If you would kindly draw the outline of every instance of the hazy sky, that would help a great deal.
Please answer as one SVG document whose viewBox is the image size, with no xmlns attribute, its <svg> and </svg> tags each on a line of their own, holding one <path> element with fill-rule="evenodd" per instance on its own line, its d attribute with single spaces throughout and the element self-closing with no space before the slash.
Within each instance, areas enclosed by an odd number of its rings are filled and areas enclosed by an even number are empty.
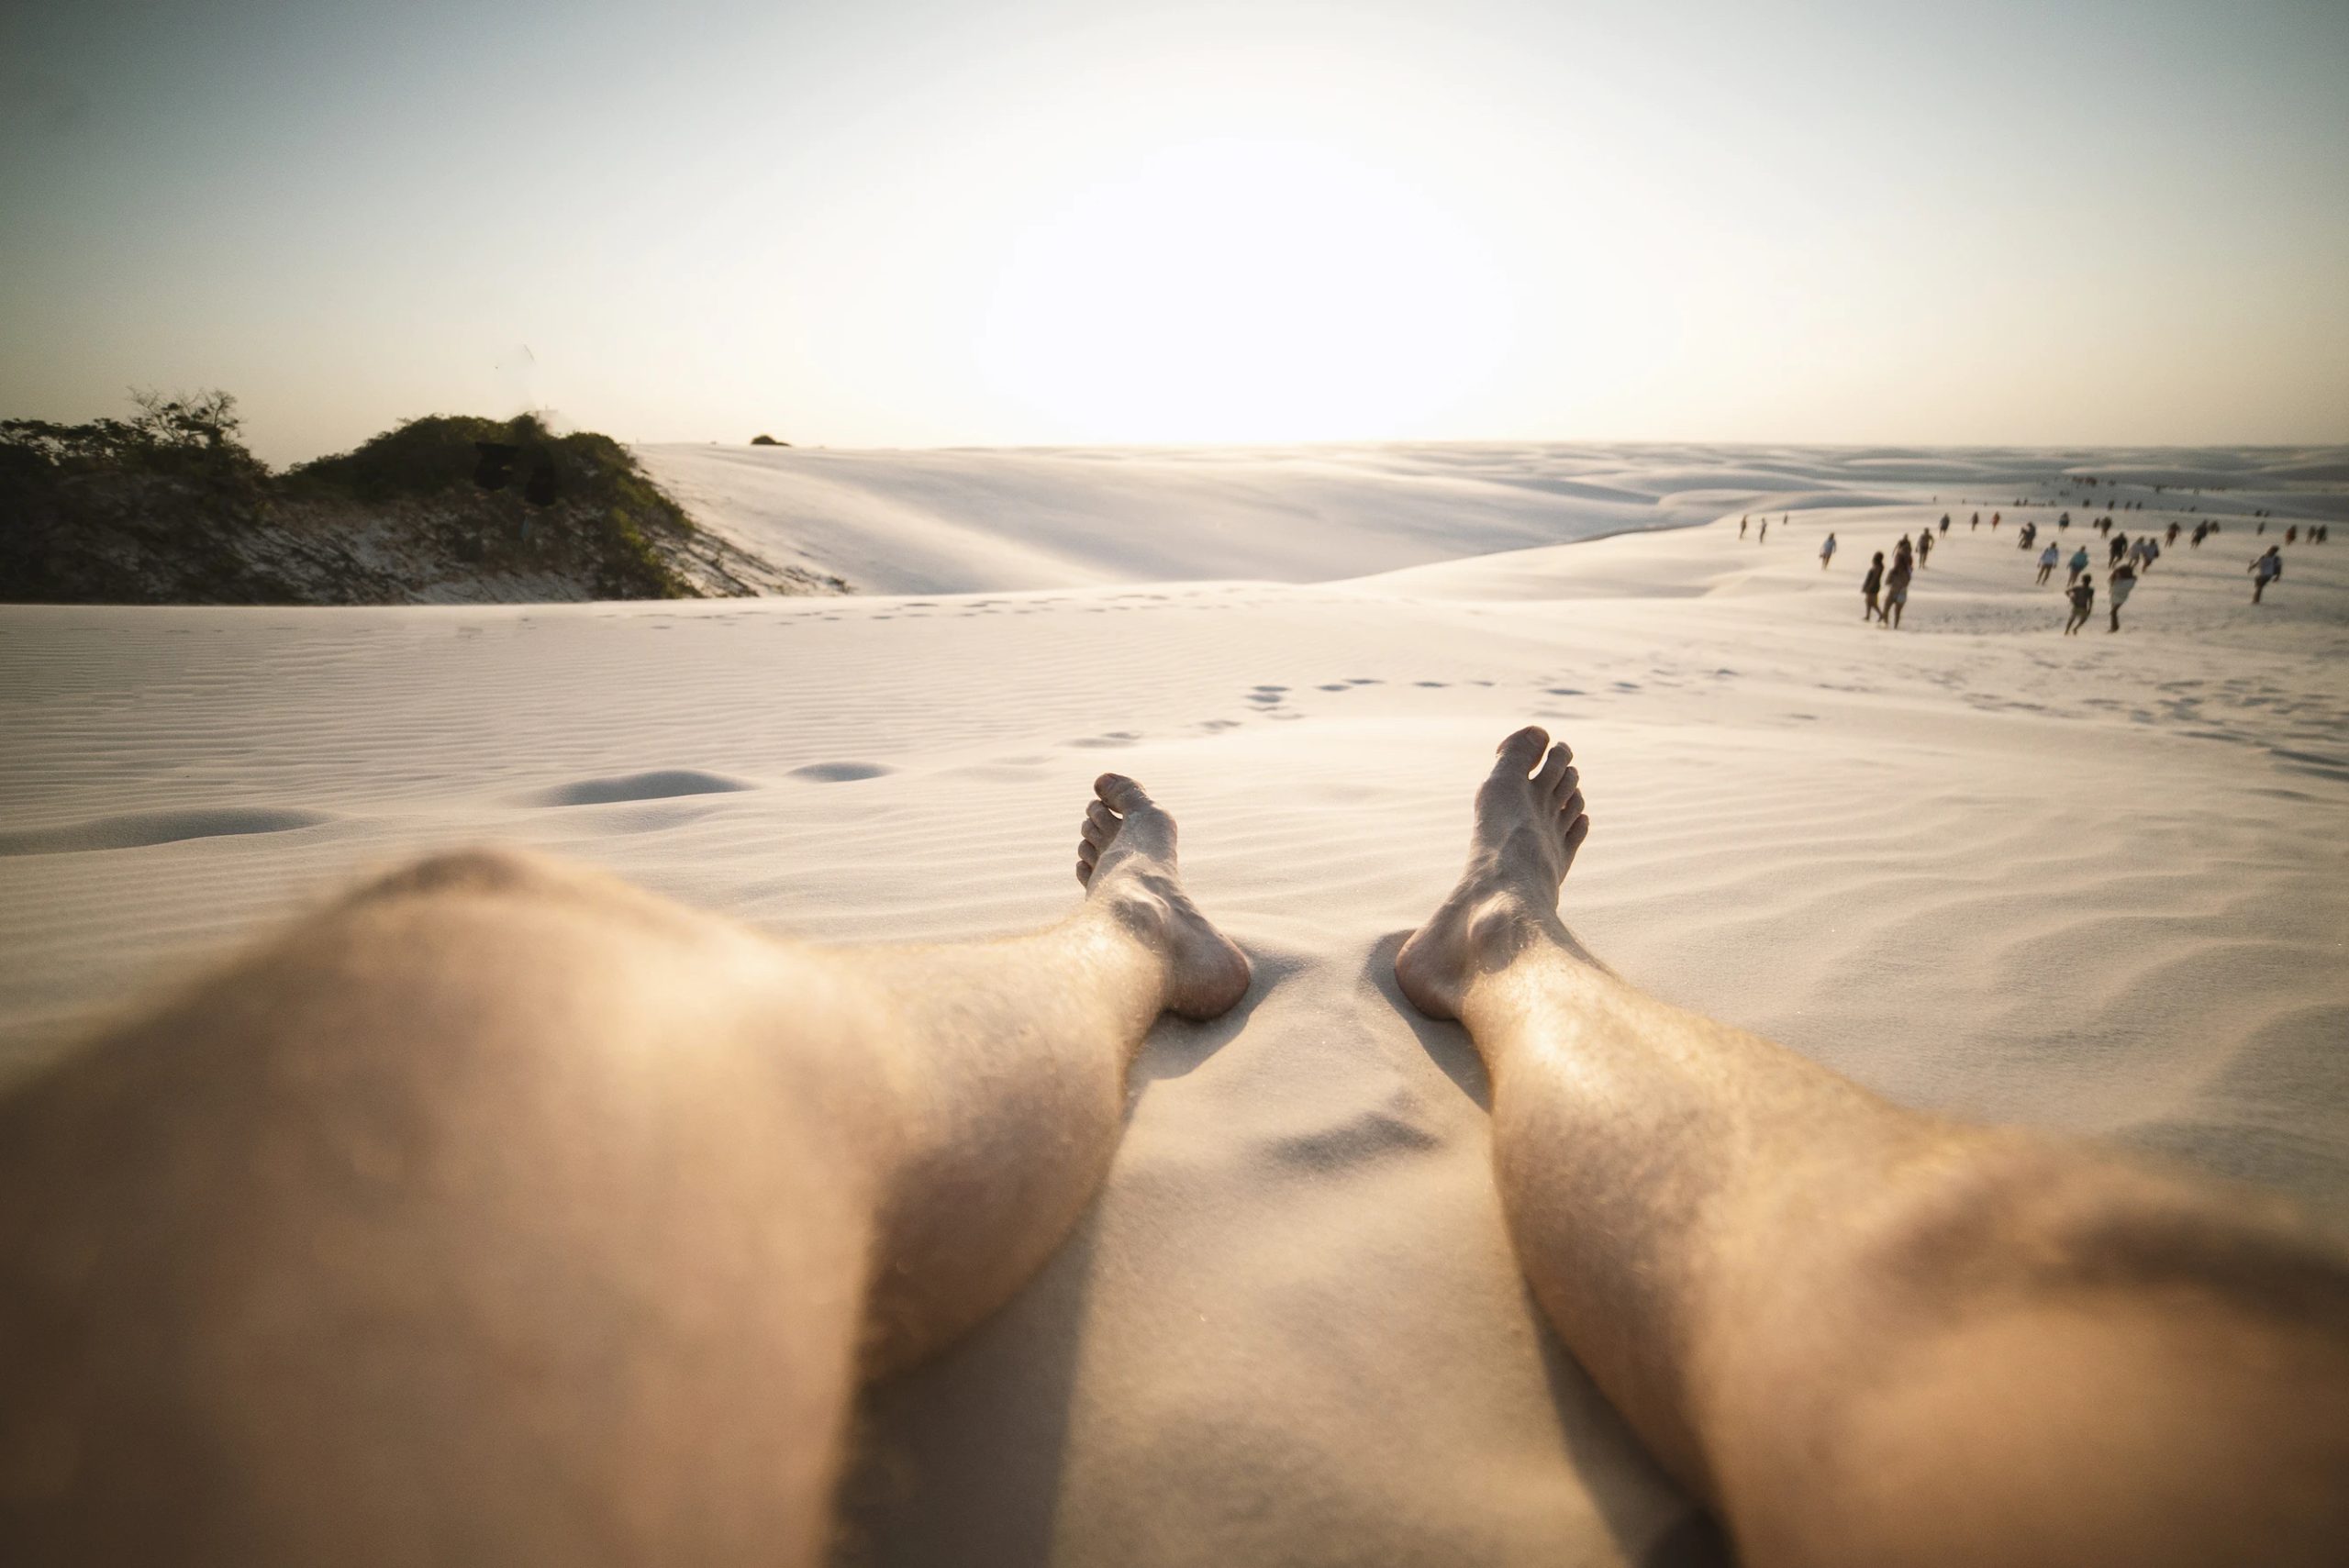
<svg viewBox="0 0 2349 1568">
<path fill-rule="evenodd" d="M 224 385 L 242 397 L 255 448 L 278 462 L 346 447 L 406 415 L 540 406 L 625 438 L 882 445 L 1481 437 L 2043 443 L 2349 440 L 2349 6 L 2337 0 L 2230 4 L 1591 4 L 1469 0 L 1326 5 L 911 0 L 709 6 L 499 0 L 9 0 L 0 29 L 0 415 L 77 417 L 120 410 L 126 384 Z"/>
</svg>

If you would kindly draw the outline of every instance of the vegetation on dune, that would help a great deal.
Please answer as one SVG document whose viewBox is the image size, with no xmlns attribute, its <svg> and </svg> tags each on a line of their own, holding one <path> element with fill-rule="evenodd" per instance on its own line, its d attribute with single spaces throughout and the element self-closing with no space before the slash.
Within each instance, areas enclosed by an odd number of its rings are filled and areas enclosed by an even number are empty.
<svg viewBox="0 0 2349 1568">
<path fill-rule="evenodd" d="M 750 444 L 755 446 L 788 447 L 790 442 L 781 441 L 765 432 L 753 437 Z"/>
<path fill-rule="evenodd" d="M 134 394 L 135 417 L 72 425 L 25 419 L 0 421 L 0 600 L 72 602 L 365 603 L 430 597 L 662 598 L 756 592 L 838 591 L 843 584 L 761 562 L 702 533 L 617 440 L 588 431 L 558 436 L 533 413 L 505 420 L 443 414 L 408 420 L 349 451 L 274 473 L 242 445 L 234 396 L 210 390 L 192 395 Z"/>
<path fill-rule="evenodd" d="M 535 413 L 499 421 L 467 416 L 437 415 L 410 419 L 347 453 L 317 459 L 289 471 L 283 482 L 291 495 L 339 494 L 364 503 L 476 495 L 485 450 L 511 449 L 514 466 L 548 488 L 550 506 L 558 499 L 593 514 L 593 532 L 604 544 L 602 593 L 610 597 L 695 597 L 692 588 L 667 566 L 646 535 L 649 530 L 691 533 L 696 528 L 683 509 L 653 484 L 624 446 L 594 431 L 556 436 Z M 537 499 L 527 482 L 518 498 L 525 506 Z M 503 485 L 489 499 L 517 500 Z"/>
<path fill-rule="evenodd" d="M 0 420 L 0 475 L 20 481 L 46 472 L 74 473 L 120 471 L 194 480 L 256 493 L 269 477 L 269 469 L 236 439 L 241 424 L 233 395 L 215 390 L 168 397 L 152 390 L 134 389 L 130 396 L 137 413 L 128 421 L 101 418 L 77 426 L 30 419 Z"/>
</svg>

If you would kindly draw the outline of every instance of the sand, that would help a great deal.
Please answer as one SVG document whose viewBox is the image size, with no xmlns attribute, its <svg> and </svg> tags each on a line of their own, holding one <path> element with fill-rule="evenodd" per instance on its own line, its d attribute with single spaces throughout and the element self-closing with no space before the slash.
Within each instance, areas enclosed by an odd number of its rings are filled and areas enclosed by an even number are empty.
<svg viewBox="0 0 2349 1568">
<path fill-rule="evenodd" d="M 1576 747 L 1596 828 L 1566 893 L 1577 931 L 1637 984 L 1772 1036 L 1907 1103 L 2091 1135 L 2286 1191 L 2349 1225 L 2349 538 L 2293 547 L 2267 605 L 2248 605 L 2254 506 L 2289 518 L 2349 517 L 2349 452 L 1843 453 L 1501 448 L 1256 453 L 772 454 L 673 447 L 649 457 L 716 528 L 774 543 L 807 517 L 805 558 L 878 591 L 849 599 L 371 610 L 0 608 L 0 1071 L 27 1072 L 102 1016 L 368 868 L 430 846 L 495 838 L 567 852 L 783 934 L 852 941 L 993 935 L 1049 920 L 1071 905 L 1077 813 L 1101 768 L 1139 775 L 1179 815 L 1193 892 L 1254 956 L 1260 979 L 1238 1012 L 1210 1026 L 1163 1023 L 1134 1073 L 1131 1124 L 1100 1204 L 1029 1290 L 942 1360 L 874 1392 L 860 1419 L 841 1557 L 872 1563 L 1579 1562 L 1704 1561 L 1709 1539 L 1539 1320 L 1517 1279 L 1490 1182 L 1482 1078 L 1464 1036 L 1411 1014 L 1387 973 L 1394 946 L 1456 874 L 1472 788 L 1501 732 L 1538 720 Z M 2011 543 L 2012 500 L 2062 468 L 2231 487 L 2121 519 L 2227 518 L 2211 544 L 2165 553 L 2111 634 L 2061 638 L 2062 603 Z M 1898 635 L 1861 627 L 1856 581 L 1869 551 L 1945 510 L 1957 514 Z M 1769 542 L 1738 541 L 1738 514 L 1768 507 Z"/>
</svg>

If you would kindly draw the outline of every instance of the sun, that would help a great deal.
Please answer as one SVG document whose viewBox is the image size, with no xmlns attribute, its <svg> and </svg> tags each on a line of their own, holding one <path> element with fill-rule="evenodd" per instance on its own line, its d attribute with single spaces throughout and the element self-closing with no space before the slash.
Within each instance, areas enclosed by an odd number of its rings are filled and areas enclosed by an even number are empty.
<svg viewBox="0 0 2349 1568">
<path fill-rule="evenodd" d="M 1512 308 L 1497 263 L 1468 226 L 1413 185 L 1336 150 L 1300 140 L 1208 139 L 1151 152 L 1040 213 L 1008 244 L 978 341 L 981 369 L 994 390 L 1079 440 L 1264 441 L 1406 436 L 1490 381 L 1508 344 Z"/>
</svg>

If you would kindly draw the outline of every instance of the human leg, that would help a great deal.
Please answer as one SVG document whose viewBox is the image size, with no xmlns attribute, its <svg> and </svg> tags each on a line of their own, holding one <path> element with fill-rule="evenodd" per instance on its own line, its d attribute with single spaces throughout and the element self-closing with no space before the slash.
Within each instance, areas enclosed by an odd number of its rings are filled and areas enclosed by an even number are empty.
<svg viewBox="0 0 2349 1568">
<path fill-rule="evenodd" d="M 1665 1464 L 1720 1511 L 1748 1563 L 2324 1562 L 2349 1523 L 2338 1480 L 2349 1462 L 2349 1263 L 2275 1204 L 2155 1173 L 2021 1131 L 1965 1126 L 1901 1109 L 1770 1042 L 1648 998 L 1598 964 L 1558 917 L 1557 888 L 1589 828 L 1567 753 L 1532 729 L 1511 737 L 1478 797 L 1469 866 L 1458 888 L 1397 958 L 1403 990 L 1424 1011 L 1464 1023 L 1490 1072 L 1497 1175 L 1514 1240 L 1537 1297 L 1572 1350 Z"/>
<path fill-rule="evenodd" d="M 593 874 L 529 857 L 478 852 L 438 858 L 376 884 L 0 1104 L 0 1561 L 809 1562 L 820 1555 L 842 1422 L 859 1371 L 918 1356 L 1000 1302 L 1055 1245 L 1099 1181 L 1120 1128 L 1125 1065 L 1162 1006 L 1205 1017 L 1238 999 L 1247 967 L 1181 894 L 1171 823 L 1130 781 L 1106 780 L 1083 832 L 1081 908 L 1049 931 L 999 942 L 829 952 L 779 943 Z"/>
</svg>

